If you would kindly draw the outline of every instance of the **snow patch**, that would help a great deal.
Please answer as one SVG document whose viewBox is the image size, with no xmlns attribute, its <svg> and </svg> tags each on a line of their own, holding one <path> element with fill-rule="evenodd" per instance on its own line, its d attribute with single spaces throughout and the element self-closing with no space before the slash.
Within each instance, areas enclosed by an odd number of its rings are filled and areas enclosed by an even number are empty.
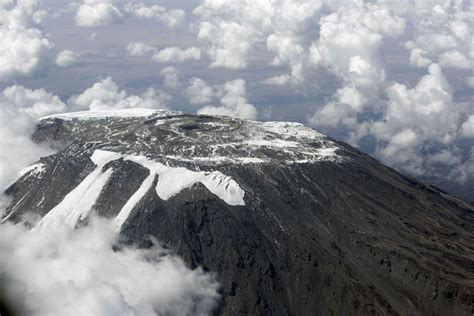
<svg viewBox="0 0 474 316">
<path fill-rule="evenodd" d="M 149 176 L 144 180 L 140 187 L 130 198 L 122 208 L 117 216 L 116 215 L 115 222 L 116 230 L 119 231 L 125 222 L 129 217 L 132 211 L 137 204 L 145 195 L 151 188 L 156 175 L 156 174 L 150 172 Z"/>
<path fill-rule="evenodd" d="M 35 227 L 34 229 L 45 230 L 51 229 L 60 225 L 66 225 L 74 228 L 79 220 L 84 220 L 89 214 L 92 208 L 95 204 L 101 193 L 103 188 L 109 179 L 112 173 L 111 167 L 104 172 L 102 170 L 105 163 L 97 164 L 97 165 L 96 169 L 87 176 L 76 188 L 66 195 L 62 201 L 45 215 Z"/>
<path fill-rule="evenodd" d="M 224 156 L 213 156 L 209 157 L 201 156 L 189 157 L 185 157 L 173 155 L 168 155 L 164 157 L 174 160 L 183 162 L 204 163 L 208 162 L 211 163 L 234 163 L 249 164 L 264 163 L 270 161 L 255 157 L 232 157 L 232 158 Z"/>
<path fill-rule="evenodd" d="M 270 121 L 261 123 L 260 124 L 266 132 L 267 131 L 284 136 L 284 138 L 292 137 L 301 138 L 313 139 L 320 138 L 324 138 L 324 135 L 308 127 L 307 127 L 300 123 L 294 122 L 286 122 Z"/>
<path fill-rule="evenodd" d="M 165 110 L 144 108 L 126 108 L 128 109 L 106 110 L 84 111 L 64 113 L 51 115 L 40 118 L 42 120 L 58 118 L 66 121 L 75 119 L 80 120 L 100 119 L 115 118 L 145 117 L 154 116 L 165 116 L 177 113 Z"/>
<path fill-rule="evenodd" d="M 27 174 L 34 175 L 38 175 L 44 172 L 45 170 L 44 164 L 42 163 L 37 163 L 22 169 L 19 173 L 18 179 L 19 178 L 20 178 Z"/>
<path fill-rule="evenodd" d="M 116 229 L 120 230 L 134 208 L 152 186 L 156 174 L 159 180 L 155 188 L 157 194 L 162 200 L 167 200 L 183 190 L 192 186 L 197 183 L 201 183 L 211 192 L 230 205 L 245 205 L 244 197 L 245 193 L 236 181 L 218 171 L 208 172 L 197 172 L 181 167 L 170 167 L 142 156 L 136 155 L 127 155 L 104 150 L 95 150 L 91 157 L 96 167 L 76 188 L 66 195 L 62 202 L 47 213 L 34 229 L 43 229 L 64 223 L 74 228 L 78 221 L 86 218 L 95 204 L 112 173 L 111 167 L 103 172 L 104 166 L 111 161 L 122 159 L 134 162 L 148 169 L 150 174 L 143 182 L 140 187 L 130 198 L 122 208 L 115 219 Z"/>
</svg>

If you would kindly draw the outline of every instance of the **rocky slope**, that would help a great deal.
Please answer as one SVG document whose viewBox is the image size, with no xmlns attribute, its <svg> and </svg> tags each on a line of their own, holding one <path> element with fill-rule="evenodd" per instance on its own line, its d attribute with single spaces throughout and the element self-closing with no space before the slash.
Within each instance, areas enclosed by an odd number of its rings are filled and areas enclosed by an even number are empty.
<svg viewBox="0 0 474 316">
<path fill-rule="evenodd" d="M 182 256 L 191 267 L 199 266 L 218 273 L 223 299 L 217 314 L 228 315 L 471 315 L 474 310 L 474 207 L 435 188 L 419 183 L 388 168 L 346 144 L 335 141 L 299 124 L 276 122 L 263 123 L 220 117 L 185 115 L 162 111 L 131 111 L 75 113 L 44 118 L 39 122 L 33 137 L 37 142 L 48 142 L 58 148 L 58 153 L 42 159 L 25 170 L 20 178 L 6 192 L 12 199 L 2 220 L 25 221 L 44 229 L 62 220 L 74 227 L 86 220 L 91 211 L 114 219 L 118 230 L 131 242 L 146 246 L 150 234 Z"/>
</svg>

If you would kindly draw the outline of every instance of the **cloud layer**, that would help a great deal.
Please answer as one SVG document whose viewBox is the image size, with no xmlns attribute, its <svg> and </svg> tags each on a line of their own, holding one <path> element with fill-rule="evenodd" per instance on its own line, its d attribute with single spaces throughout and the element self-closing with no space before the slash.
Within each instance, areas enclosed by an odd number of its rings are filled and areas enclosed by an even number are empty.
<svg viewBox="0 0 474 316">
<path fill-rule="evenodd" d="M 201 269 L 191 270 L 186 267 L 182 260 L 166 251 L 156 241 L 153 247 L 148 249 L 140 249 L 132 247 L 121 248 L 113 223 L 104 219 L 92 218 L 90 225 L 72 231 L 66 226 L 59 226 L 47 231 L 30 230 L 21 225 L 14 225 L 7 223 L 0 225 L 0 282 L 4 295 L 11 298 L 14 305 L 28 315 L 187 315 L 209 315 L 220 300 L 217 291 L 219 286 L 212 274 L 204 273 Z"/>
</svg>

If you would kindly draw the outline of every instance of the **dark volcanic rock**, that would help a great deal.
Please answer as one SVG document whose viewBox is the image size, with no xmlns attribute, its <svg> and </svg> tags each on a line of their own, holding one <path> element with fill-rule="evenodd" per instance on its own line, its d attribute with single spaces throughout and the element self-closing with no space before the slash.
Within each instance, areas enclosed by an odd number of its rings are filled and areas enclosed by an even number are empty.
<svg viewBox="0 0 474 316">
<path fill-rule="evenodd" d="M 70 116 L 41 120 L 34 136 L 35 140 L 60 142 L 63 146 L 57 154 L 44 158 L 6 191 L 14 199 L 4 215 L 8 220 L 18 221 L 28 212 L 45 215 L 81 183 L 96 167 L 90 157 L 98 149 L 121 154 L 103 166 L 102 173 L 111 172 L 93 206 L 99 214 L 113 218 L 150 177 L 150 186 L 134 204 L 121 229 L 122 234 L 131 242 L 145 244 L 150 234 L 175 251 L 192 267 L 202 266 L 206 270 L 217 272 L 223 297 L 218 313 L 224 315 L 472 315 L 474 302 L 474 207 L 433 187 L 423 184 L 400 174 L 345 144 L 339 143 L 299 125 L 280 123 L 261 123 L 225 118 L 158 113 L 149 117 L 104 117 L 74 118 Z M 244 192 L 243 203 L 230 203 L 201 181 L 185 186 L 170 197 L 162 198 L 155 188 L 165 175 L 159 172 L 154 176 L 142 160 L 129 157 L 142 156 L 167 166 L 210 174 L 216 170 L 233 179 Z M 178 184 L 186 175 L 177 172 L 174 178 Z"/>
</svg>

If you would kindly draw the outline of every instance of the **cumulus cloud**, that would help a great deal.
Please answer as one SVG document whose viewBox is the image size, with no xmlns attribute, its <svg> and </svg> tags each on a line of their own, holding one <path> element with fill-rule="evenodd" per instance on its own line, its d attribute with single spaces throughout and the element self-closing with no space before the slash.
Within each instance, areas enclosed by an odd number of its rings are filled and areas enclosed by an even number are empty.
<svg viewBox="0 0 474 316">
<path fill-rule="evenodd" d="M 200 78 L 194 77 L 189 80 L 189 84 L 186 90 L 186 94 L 190 103 L 193 104 L 201 104 L 210 103 L 215 97 L 221 95 L 219 87 L 212 87 L 207 84 L 207 82 Z"/>
<path fill-rule="evenodd" d="M 121 22 L 125 16 L 123 14 L 113 1 L 105 0 L 84 0 L 79 6 L 76 13 L 75 17 L 75 21 L 77 26 L 86 28 L 112 24 Z"/>
<path fill-rule="evenodd" d="M 138 41 L 133 41 L 128 44 L 126 48 L 128 52 L 131 56 L 144 56 L 151 53 L 153 53 L 157 50 L 155 48 L 145 43 Z"/>
<path fill-rule="evenodd" d="M 434 1 L 424 2 L 407 3 L 409 6 L 400 5 L 392 9 L 397 10 L 413 25 L 414 31 L 414 37 L 406 43 L 406 48 L 410 50 L 410 63 L 419 67 L 428 67 L 431 62 L 438 63 L 446 68 L 453 68 L 468 69 L 473 67 L 474 56 L 473 52 L 472 29 L 472 21 L 474 18 L 474 11 L 470 5 L 461 1 L 454 2 Z M 415 9 L 409 9 L 410 6 Z"/>
<path fill-rule="evenodd" d="M 201 50 L 196 47 L 191 47 L 184 49 L 177 47 L 168 47 L 159 51 L 153 55 L 152 59 L 157 62 L 170 62 L 181 63 L 190 60 L 199 60 L 201 56 Z"/>
<path fill-rule="evenodd" d="M 467 120 L 463 123 L 462 122 L 461 131 L 461 136 L 467 138 L 474 138 L 474 115 L 470 115 Z"/>
<path fill-rule="evenodd" d="M 152 88 L 148 88 L 143 94 L 139 95 L 128 94 L 125 90 L 121 90 L 111 77 L 108 77 L 95 83 L 89 88 L 82 92 L 81 94 L 73 96 L 68 100 L 68 105 L 72 108 L 79 110 L 108 110 L 128 108 L 166 108 L 171 97 L 163 91 Z"/>
<path fill-rule="evenodd" d="M 56 64 L 59 66 L 64 67 L 68 67 L 73 65 L 76 63 L 77 59 L 80 55 L 79 53 L 74 52 L 70 50 L 64 50 L 59 53 L 58 54 L 56 58 Z"/>
<path fill-rule="evenodd" d="M 258 47 L 267 43 L 268 49 L 277 53 L 273 64 L 290 62 L 298 65 L 301 60 L 301 52 L 304 41 L 299 36 L 299 31 L 307 30 L 308 25 L 318 12 L 322 3 L 318 1 L 258 1 L 240 2 L 236 1 L 226 2 L 215 0 L 206 0 L 192 12 L 200 20 L 195 29 L 199 40 L 205 45 L 207 53 L 211 59 L 211 67 L 223 67 L 235 69 L 246 68 L 253 52 Z"/>
<path fill-rule="evenodd" d="M 51 114 L 65 111 L 66 107 L 64 103 L 56 96 L 49 93 L 43 89 L 31 90 L 18 85 L 14 85 L 5 89 L 0 95 L 0 187 L 2 191 L 11 183 L 16 179 L 21 169 L 35 161 L 41 156 L 50 153 L 50 149 L 36 144 L 30 138 L 37 120 L 40 117 Z"/>
<path fill-rule="evenodd" d="M 163 23 L 170 28 L 174 28 L 184 23 L 185 17 L 185 12 L 180 9 L 168 9 L 159 5 L 147 5 L 143 3 L 132 3 L 132 2 L 122 5 L 118 2 L 113 0 L 83 0 L 81 4 L 78 7 L 75 17 L 76 25 L 80 27 L 94 27 L 113 24 L 122 22 L 125 18 L 154 19 Z"/>
<path fill-rule="evenodd" d="M 287 74 L 283 74 L 285 75 L 282 75 L 270 77 L 262 81 L 262 83 L 267 85 L 274 86 L 283 86 L 287 84 L 291 81 L 291 77 Z"/>
<path fill-rule="evenodd" d="M 138 18 L 145 19 L 155 19 L 164 23 L 169 27 L 174 28 L 178 26 L 183 24 L 185 19 L 185 12 L 180 9 L 166 9 L 165 7 L 158 5 L 152 5 L 148 6 L 142 3 L 129 3 L 125 5 L 125 11 L 129 14 Z"/>
<path fill-rule="evenodd" d="M 472 10 L 458 2 L 415 2 L 408 0 L 401 4 L 382 1 L 374 3 L 351 2 L 328 4 L 329 12 L 319 18 L 320 29 L 318 38 L 314 40 L 309 50 L 308 64 L 319 69 L 324 68 L 336 74 L 341 79 L 341 85 L 323 105 L 318 107 L 309 118 L 310 124 L 327 132 L 334 132 L 345 136 L 345 140 L 355 145 L 359 145 L 368 139 L 375 140 L 376 148 L 372 153 L 388 164 L 413 175 L 462 180 L 474 176 L 473 172 L 469 177 L 469 155 L 460 144 L 460 136 L 468 138 L 469 120 L 463 122 L 462 118 L 468 118 L 473 112 L 473 107 L 454 101 L 454 88 L 449 84 L 443 73 L 443 68 L 472 69 L 472 41 L 462 40 L 471 36 L 472 28 L 467 21 L 472 19 Z M 416 86 L 410 87 L 405 83 L 387 82 L 386 63 L 381 50 L 387 40 L 409 50 L 409 58 L 403 63 L 428 68 L 428 74 L 421 78 Z M 452 165 L 462 166 L 464 172 L 447 172 Z M 267 82 L 286 84 L 291 81 L 274 79 Z M 466 77 L 467 86 L 470 79 Z M 404 31 L 409 27 L 411 32 Z"/>
<path fill-rule="evenodd" d="M 170 62 L 173 63 L 181 63 L 192 60 L 200 60 L 201 56 L 201 52 L 200 48 L 196 47 L 190 47 L 183 49 L 176 47 L 167 47 L 160 50 L 154 47 L 139 41 L 135 41 L 131 42 L 127 45 L 127 52 L 132 56 L 143 56 L 152 54 L 152 60 L 157 62 L 164 63 Z"/>
<path fill-rule="evenodd" d="M 0 38 L 2 39 L 0 43 L 0 81 L 6 81 L 23 76 L 32 76 L 38 73 L 48 65 L 50 54 L 54 44 L 43 34 L 38 25 L 46 13 L 44 10 L 40 10 L 36 1 L 4 1 L 0 3 Z"/>
<path fill-rule="evenodd" d="M 385 38 L 395 38 L 403 34 L 405 27 L 405 21 L 388 9 L 381 5 L 359 2 L 338 6 L 335 12 L 321 17 L 319 38 L 313 42 L 310 48 L 310 64 L 316 67 L 324 67 L 335 73 L 343 81 L 343 87 L 336 91 L 326 109 L 320 111 L 335 112 L 330 109 L 338 106 L 338 123 L 342 120 L 353 123 L 355 115 L 365 110 L 363 106 L 377 98 L 383 88 L 386 75 L 379 51 Z M 349 98 L 341 99 L 342 91 L 350 91 L 357 105 L 347 103 Z"/>
<path fill-rule="evenodd" d="M 171 66 L 162 69 L 160 73 L 162 75 L 163 79 L 164 86 L 168 88 L 178 88 L 181 84 L 179 78 L 179 70 Z"/>
<path fill-rule="evenodd" d="M 19 310 L 29 315 L 181 315 L 209 315 L 219 302 L 218 284 L 212 274 L 205 273 L 199 268 L 195 270 L 188 269 L 180 258 L 164 250 L 155 240 L 153 247 L 146 249 L 120 246 L 120 238 L 109 220 L 92 218 L 89 225 L 71 231 L 68 227 L 60 225 L 51 230 L 44 231 L 35 229 L 29 230 L 23 226 L 6 223 L 0 225 L 0 276 L 2 291 Z"/>
<path fill-rule="evenodd" d="M 472 136 L 473 109 L 461 105 L 453 102 L 453 89 L 447 81 L 440 66 L 433 63 L 428 70 L 428 74 L 423 77 L 414 88 L 409 88 L 402 84 L 396 83 L 387 88 L 388 103 L 383 115 L 380 119 L 371 123 L 370 134 L 376 138 L 378 143 L 376 154 L 386 162 L 399 169 L 416 175 L 437 176 L 442 176 L 446 178 L 453 178 L 448 167 L 455 164 L 462 165 L 469 157 L 469 153 L 463 153 L 459 144 L 459 136 L 468 138 Z M 471 114 L 463 124 L 462 115 Z M 435 166 L 440 164 L 445 166 L 442 172 Z M 467 175 L 464 171 L 462 178 L 466 179 Z M 464 165 L 466 171 L 470 169 L 468 165 Z M 454 180 L 462 180 L 460 177 Z M 458 110 L 453 110 L 456 106 Z"/>
<path fill-rule="evenodd" d="M 235 117 L 254 120 L 257 116 L 257 111 L 255 107 L 246 100 L 246 82 L 240 78 L 226 82 L 222 87 L 223 96 L 220 100 L 221 106 L 205 106 L 198 110 L 197 114 L 219 115 Z"/>
<path fill-rule="evenodd" d="M 421 79 L 413 89 L 409 89 L 404 85 L 396 83 L 387 88 L 387 92 L 389 99 L 387 108 L 382 118 L 373 124 L 371 132 L 381 143 L 378 151 L 384 160 L 402 168 L 406 162 L 413 164 L 415 157 L 422 159 L 422 151 L 424 146 L 429 146 L 430 143 L 437 143 L 441 146 L 446 146 L 452 144 L 456 138 L 459 126 L 460 116 L 456 111 L 452 111 L 452 88 L 445 79 L 440 66 L 433 64 L 429 67 L 429 73 Z M 410 151 L 410 154 L 400 155 L 393 155 L 397 150 Z"/>
</svg>

